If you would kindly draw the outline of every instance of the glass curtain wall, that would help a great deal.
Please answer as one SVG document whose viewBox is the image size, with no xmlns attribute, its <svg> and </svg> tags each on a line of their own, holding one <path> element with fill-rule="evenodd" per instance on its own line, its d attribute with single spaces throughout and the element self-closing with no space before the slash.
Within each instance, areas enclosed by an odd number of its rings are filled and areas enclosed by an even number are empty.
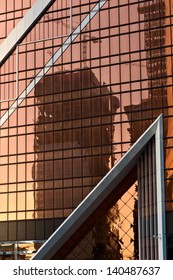
<svg viewBox="0 0 173 280">
<path fill-rule="evenodd" d="M 37 243 L 44 242 L 56 228 L 74 209 L 147 128 L 161 112 L 164 117 L 165 169 L 165 179 L 168 221 L 172 216 L 173 201 L 172 176 L 172 98 L 172 11 L 171 0 L 153 0 L 149 1 L 129 0 L 112 0 L 107 2 L 103 6 L 58 59 L 53 61 L 53 65 L 33 88 L 28 95 L 1 127 L 0 135 L 0 242 L 31 241 Z M 6 113 L 15 100 L 32 82 L 53 56 L 61 47 L 69 36 L 77 27 L 99 1 L 91 0 L 60 0 L 56 0 L 35 25 L 26 37 L 18 44 L 13 52 L 0 68 L 0 118 Z M 0 41 L 2 42 L 36 1 L 26 0 L 5 0 L 0 2 Z M 118 229 L 118 235 L 121 241 L 125 242 L 124 233 L 134 226 L 134 218 L 133 211 L 128 211 L 126 202 L 130 202 L 130 209 L 136 201 L 134 193 L 136 188 L 132 186 L 126 197 L 114 206 L 118 214 L 116 222 Z M 172 242 L 173 230 L 170 225 L 168 229 L 169 237 L 168 243 L 170 255 L 172 251 Z M 130 240 L 134 239 L 137 234 L 130 230 Z M 133 254 L 126 258 L 135 258 Z M 128 219 L 130 225 L 125 225 Z M 41 245 L 34 245 L 36 249 Z"/>
</svg>

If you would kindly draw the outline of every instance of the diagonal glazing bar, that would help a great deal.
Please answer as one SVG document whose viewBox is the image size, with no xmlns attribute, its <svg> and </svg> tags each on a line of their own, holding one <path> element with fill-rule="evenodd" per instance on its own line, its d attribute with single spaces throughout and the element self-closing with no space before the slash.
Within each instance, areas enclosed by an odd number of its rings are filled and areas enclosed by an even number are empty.
<svg viewBox="0 0 173 280">
<path fill-rule="evenodd" d="M 15 48 L 32 28 L 35 24 L 42 16 L 47 9 L 52 5 L 55 0 L 37 0 L 29 10 L 26 14 L 8 36 L 2 43 L 0 46 L 0 65 L 1 67 L 4 61 L 5 61 Z"/>
<path fill-rule="evenodd" d="M 34 88 L 36 85 L 50 69 L 54 64 L 61 56 L 82 31 L 93 18 L 103 6 L 107 1 L 108 0 L 102 0 L 98 2 L 88 14 L 81 22 L 77 27 L 70 35 L 63 44 L 51 58 L 42 69 L 35 77 L 32 81 L 27 87 L 14 102 L 3 116 L 1 117 L 0 122 L 0 127 L 4 124 L 16 109 L 23 101 L 29 94 Z"/>
</svg>

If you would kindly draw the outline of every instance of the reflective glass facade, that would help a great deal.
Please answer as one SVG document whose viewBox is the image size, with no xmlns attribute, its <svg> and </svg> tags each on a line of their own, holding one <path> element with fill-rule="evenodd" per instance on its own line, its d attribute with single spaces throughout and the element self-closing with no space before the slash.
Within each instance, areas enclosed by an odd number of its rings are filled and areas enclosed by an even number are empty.
<svg viewBox="0 0 173 280">
<path fill-rule="evenodd" d="M 49 8 L 40 17 L 25 37 L 16 45 L 14 50 L 3 63 L 0 70 L 0 115 L 1 121 L 0 142 L 0 240 L 2 247 L 16 242 L 31 241 L 33 247 L 32 252 L 37 249 L 77 206 L 156 118 L 162 113 L 164 120 L 165 187 L 167 222 L 167 236 L 168 258 L 173 258 L 173 228 L 171 223 L 173 216 L 173 159 L 172 155 L 173 141 L 173 132 L 172 117 L 173 99 L 172 84 L 173 8 L 171 0 L 152 0 L 148 1 L 126 0 L 106 0 L 104 6 L 97 10 L 98 1 L 90 0 L 55 0 Z M 136 226 L 137 197 L 136 184 L 115 204 L 110 206 L 110 210 L 102 219 L 104 226 L 96 225 L 83 243 L 88 255 L 84 257 L 78 250 L 72 253 L 75 258 L 102 258 L 105 244 L 111 248 L 104 258 L 128 259 L 138 258 L 137 231 Z M 2 0 L 0 4 L 0 42 L 2 43 L 37 1 L 32 0 Z M 77 35 L 77 29 L 93 9 L 94 17 L 89 19 L 87 23 Z M 76 36 L 74 40 L 67 40 L 72 33 Z M 60 50 L 60 56 L 54 56 Z M 16 97 L 19 103 L 15 103 Z"/>
</svg>

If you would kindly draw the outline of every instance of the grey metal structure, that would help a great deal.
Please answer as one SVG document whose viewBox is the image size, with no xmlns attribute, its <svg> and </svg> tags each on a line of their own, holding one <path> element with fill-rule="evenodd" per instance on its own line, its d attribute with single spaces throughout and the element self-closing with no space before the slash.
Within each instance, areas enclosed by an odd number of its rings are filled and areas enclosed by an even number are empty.
<svg viewBox="0 0 173 280">
<path fill-rule="evenodd" d="M 129 175 L 131 171 L 138 163 L 147 145 L 154 137 L 156 153 L 155 152 L 156 170 L 156 178 L 157 196 L 156 200 L 157 208 L 157 214 L 155 218 L 158 224 L 158 228 L 155 234 L 159 237 L 158 248 L 158 259 L 166 259 L 166 241 L 165 224 L 164 191 L 164 184 L 163 169 L 164 165 L 163 156 L 163 151 L 162 116 L 159 116 L 154 122 L 136 142 L 117 163 L 100 182 L 89 194 L 64 222 L 50 237 L 38 251 L 33 258 L 33 260 L 41 260 L 53 258 L 57 251 L 61 249 L 66 242 L 67 244 L 71 237 L 99 207 L 108 196 L 112 194 L 114 190 L 120 188 L 119 184 L 123 181 L 123 179 Z M 139 232 L 140 236 L 139 238 L 143 243 L 143 236 L 140 230 Z M 140 219 L 138 223 L 144 223 Z M 142 253 L 139 258 L 143 259 Z M 140 248 L 144 245 L 140 243 Z M 138 205 L 142 205 L 140 201 Z"/>
</svg>

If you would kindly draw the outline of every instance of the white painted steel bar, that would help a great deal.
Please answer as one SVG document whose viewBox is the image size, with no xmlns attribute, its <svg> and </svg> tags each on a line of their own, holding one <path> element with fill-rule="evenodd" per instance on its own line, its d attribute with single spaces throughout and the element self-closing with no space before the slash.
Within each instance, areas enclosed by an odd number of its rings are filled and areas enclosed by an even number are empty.
<svg viewBox="0 0 173 280">
<path fill-rule="evenodd" d="M 153 226 L 153 230 L 154 250 L 154 259 L 158 259 L 158 239 L 156 237 L 158 232 L 157 229 L 157 207 L 156 184 L 157 184 L 156 179 L 156 157 L 155 144 L 155 140 L 153 137 L 152 142 L 152 157 L 153 175 L 152 177 L 153 181 L 153 185 L 152 183 L 153 191 L 153 219 L 154 221 Z"/>
<path fill-rule="evenodd" d="M 73 9 L 72 8 L 73 2 L 72 1 L 74 0 L 70 0 L 70 33 L 74 32 L 73 31 Z"/>
<path fill-rule="evenodd" d="M 158 233 L 157 239 L 158 237 L 158 252 L 159 260 L 166 260 L 166 251 L 167 253 L 166 246 L 166 227 L 165 206 L 165 195 L 164 174 L 164 154 L 163 133 L 163 120 L 162 118 L 158 124 L 158 127 L 156 131 L 155 138 L 156 158 L 156 175 L 157 205 L 157 219 L 158 223 L 157 227 Z"/>
</svg>

